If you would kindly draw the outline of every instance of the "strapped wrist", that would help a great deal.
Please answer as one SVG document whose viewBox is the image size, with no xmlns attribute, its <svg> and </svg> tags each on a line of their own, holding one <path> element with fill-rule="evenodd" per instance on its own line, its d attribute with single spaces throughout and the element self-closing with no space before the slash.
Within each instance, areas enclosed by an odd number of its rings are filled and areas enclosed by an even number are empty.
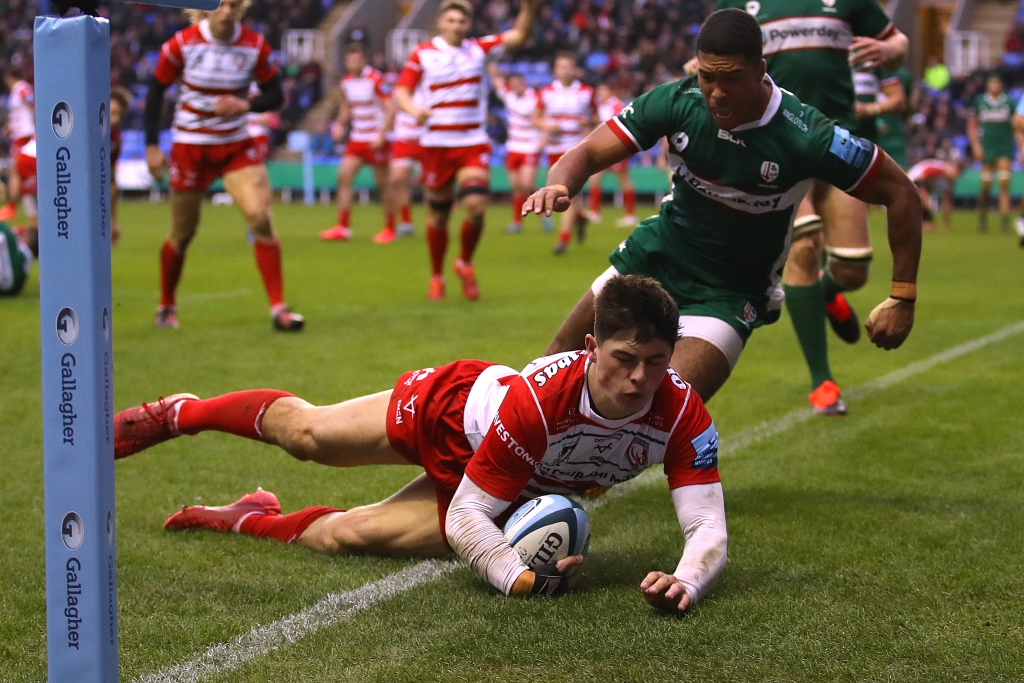
<svg viewBox="0 0 1024 683">
<path fill-rule="evenodd" d="M 896 281 L 894 280 L 891 285 L 890 293 L 890 297 L 897 300 L 912 303 L 916 301 L 917 295 L 917 288 L 916 283 Z"/>
</svg>

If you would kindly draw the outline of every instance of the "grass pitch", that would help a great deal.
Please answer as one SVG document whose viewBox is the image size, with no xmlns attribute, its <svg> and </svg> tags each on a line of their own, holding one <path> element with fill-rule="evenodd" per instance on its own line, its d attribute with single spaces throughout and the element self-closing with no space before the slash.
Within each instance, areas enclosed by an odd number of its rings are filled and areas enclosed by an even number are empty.
<svg viewBox="0 0 1024 683">
<path fill-rule="evenodd" d="M 973 217 L 962 213 L 949 234 L 926 234 L 917 322 L 909 341 L 895 353 L 830 340 L 837 380 L 848 393 L 849 417 L 810 419 L 745 448 L 729 449 L 758 426 L 805 407 L 809 381 L 788 321 L 757 331 L 730 381 L 709 406 L 721 433 L 730 540 L 730 561 L 714 591 L 685 619 L 652 613 L 639 595 L 638 582 L 649 569 L 674 570 L 683 543 L 662 478 L 595 509 L 591 550 L 578 592 L 557 600 L 504 600 L 465 567 L 351 615 L 349 619 L 205 680 L 220 681 L 796 681 L 1012 681 L 1024 672 L 1024 553 L 1024 432 L 1021 418 L 1024 334 L 1011 336 L 859 399 L 855 389 L 881 376 L 1024 319 L 1021 276 L 1024 253 L 1010 236 L 973 234 Z M 157 330 L 151 322 L 157 298 L 157 252 L 168 222 L 166 205 L 123 204 L 123 242 L 114 250 L 115 408 L 185 390 L 206 396 L 241 388 L 279 387 L 323 404 L 391 387 L 401 371 L 475 356 L 519 367 L 540 354 L 562 319 L 627 232 L 614 228 L 611 209 L 583 246 L 556 260 L 535 219 L 517 237 L 503 233 L 508 207 L 493 208 L 477 260 L 482 300 L 466 303 L 452 274 L 446 303 L 426 301 L 427 257 L 421 233 L 386 247 L 370 243 L 381 218 L 377 207 L 356 208 L 352 243 L 320 243 L 315 233 L 333 223 L 332 208 L 275 207 L 284 250 L 287 299 L 308 321 L 299 335 L 274 334 L 239 215 L 231 207 L 206 207 L 203 226 L 189 254 L 181 289 L 180 331 Z M 295 547 L 233 535 L 164 532 L 162 519 L 183 504 L 228 502 L 260 485 L 278 494 L 286 511 L 318 503 L 346 507 L 380 500 L 417 474 L 412 466 L 335 470 L 295 461 L 267 446 L 216 433 L 171 442 L 117 464 L 118 560 L 122 680 L 129 681 L 192 660 L 210 647 L 308 607 L 328 594 L 351 591 L 416 565 L 418 561 L 327 557 Z M 0 301 L 0 453 L 0 682 L 45 680 L 45 614 L 37 281 L 18 298 Z M 887 294 L 889 265 L 881 212 L 872 213 L 876 260 L 870 285 L 849 297 L 863 316 Z"/>
</svg>

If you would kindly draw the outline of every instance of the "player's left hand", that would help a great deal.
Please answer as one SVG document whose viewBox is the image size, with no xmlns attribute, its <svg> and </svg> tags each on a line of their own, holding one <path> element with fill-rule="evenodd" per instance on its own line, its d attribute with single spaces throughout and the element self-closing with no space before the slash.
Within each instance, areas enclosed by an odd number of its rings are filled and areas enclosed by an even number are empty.
<svg viewBox="0 0 1024 683">
<path fill-rule="evenodd" d="M 893 59 L 896 55 L 890 53 L 889 45 L 884 41 L 862 36 L 854 36 L 849 49 L 849 63 L 851 67 L 863 66 L 864 68 L 869 69 L 879 66 Z"/>
<path fill-rule="evenodd" d="M 871 342 L 880 348 L 887 350 L 898 348 L 910 334 L 913 324 L 915 306 L 913 302 L 888 298 L 873 309 L 865 323 L 865 329 Z"/>
<path fill-rule="evenodd" d="M 691 600 L 682 583 L 673 575 L 658 571 L 652 571 L 645 577 L 640 586 L 645 600 L 654 608 L 671 613 L 683 613 L 691 606 Z"/>
<path fill-rule="evenodd" d="M 551 216 L 552 212 L 563 212 L 567 210 L 571 203 L 568 190 L 564 185 L 553 185 L 540 188 L 527 198 L 523 205 L 521 215 L 526 216 L 529 212 Z"/>
<path fill-rule="evenodd" d="M 222 95 L 215 100 L 213 109 L 213 113 L 218 116 L 232 116 L 246 113 L 250 111 L 250 104 L 247 100 L 230 95 Z"/>
</svg>

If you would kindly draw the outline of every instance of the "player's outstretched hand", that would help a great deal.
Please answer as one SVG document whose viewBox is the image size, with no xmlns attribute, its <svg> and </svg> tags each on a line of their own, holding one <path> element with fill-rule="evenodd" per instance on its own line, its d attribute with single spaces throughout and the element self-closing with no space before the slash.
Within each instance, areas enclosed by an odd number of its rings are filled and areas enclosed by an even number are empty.
<svg viewBox="0 0 1024 683">
<path fill-rule="evenodd" d="M 683 613 L 691 606 L 691 600 L 682 583 L 673 575 L 658 571 L 652 571 L 643 580 L 640 587 L 646 601 L 654 608 L 671 613 Z"/>
<path fill-rule="evenodd" d="M 249 101 L 232 95 L 222 95 L 214 101 L 213 113 L 218 116 L 233 116 L 246 113 L 250 111 Z"/>
<path fill-rule="evenodd" d="M 873 309 L 865 323 L 865 329 L 871 342 L 880 348 L 887 350 L 898 348 L 910 334 L 913 325 L 914 313 L 914 303 L 909 301 L 903 301 L 892 298 L 888 298 Z"/>
<path fill-rule="evenodd" d="M 689 60 L 683 65 L 683 71 L 685 75 L 690 76 L 695 75 L 698 71 L 698 61 L 697 57 L 694 57 Z"/>
<path fill-rule="evenodd" d="M 523 204 L 521 215 L 526 216 L 529 212 L 551 216 L 552 212 L 565 212 L 571 204 L 567 186 L 561 185 L 551 185 L 539 189 L 529 196 Z"/>
<path fill-rule="evenodd" d="M 158 182 L 162 179 L 166 164 L 166 160 L 165 156 L 158 145 L 148 145 L 146 149 L 146 162 L 150 175 Z"/>
<path fill-rule="evenodd" d="M 431 114 L 431 110 L 426 108 L 418 109 L 414 115 L 417 125 L 425 125 Z"/>
</svg>

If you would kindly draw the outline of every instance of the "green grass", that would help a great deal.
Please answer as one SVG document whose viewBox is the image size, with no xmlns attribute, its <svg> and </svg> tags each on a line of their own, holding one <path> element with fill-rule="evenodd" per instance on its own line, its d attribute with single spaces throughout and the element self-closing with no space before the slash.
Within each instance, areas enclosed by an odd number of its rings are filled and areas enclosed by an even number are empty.
<svg viewBox="0 0 1024 683">
<path fill-rule="evenodd" d="M 467 681 L 472 680 L 721 681 L 1012 681 L 1024 672 L 1024 555 L 1019 548 L 1024 519 L 1023 334 L 1005 339 L 859 400 L 852 390 L 847 419 L 814 419 L 721 459 L 730 533 L 730 560 L 718 585 L 687 619 L 652 613 L 640 597 L 637 583 L 649 569 L 673 570 L 683 545 L 664 483 L 636 490 L 594 511 L 592 551 L 578 593 L 558 600 L 506 601 L 464 567 L 211 681 Z M 315 233 L 333 222 L 331 208 L 275 207 L 284 249 L 287 299 L 309 322 L 302 335 L 274 334 L 239 216 L 232 208 L 207 208 L 181 284 L 181 330 L 157 330 L 151 323 L 157 296 L 157 252 L 167 226 L 167 206 L 126 203 L 122 209 L 123 243 L 114 250 L 115 408 L 183 390 L 206 396 L 252 386 L 280 387 L 322 404 L 388 388 L 402 371 L 475 356 L 520 367 L 540 354 L 564 316 L 626 233 L 612 227 L 612 210 L 583 246 L 556 260 L 534 220 L 520 236 L 503 233 L 508 207 L 494 208 L 478 257 L 481 301 L 465 303 L 452 276 L 446 303 L 426 301 L 427 258 L 422 236 L 384 247 L 369 243 L 381 217 L 376 207 L 356 210 L 356 239 L 350 244 L 321 244 Z M 317 602 L 328 593 L 352 590 L 417 563 L 413 560 L 324 557 L 301 548 L 230 535 L 163 532 L 163 517 L 184 503 L 225 503 L 260 484 L 279 495 L 287 511 L 318 503 L 347 507 L 381 499 L 416 475 L 411 466 L 338 471 L 292 460 L 268 447 L 217 433 L 171 442 L 117 464 L 118 557 L 122 680 L 151 673 Z M 0 301 L 0 453 L 0 681 L 45 680 L 45 609 L 37 283 L 34 277 L 20 298 Z M 832 341 L 832 362 L 845 390 L 1022 319 L 1022 251 L 1008 235 L 975 235 L 971 215 L 960 214 L 951 233 L 926 235 L 917 326 L 905 346 L 894 353 Z M 755 334 L 730 382 L 710 405 L 725 447 L 747 429 L 805 406 L 809 382 L 790 324 L 785 320 Z M 863 315 L 887 294 L 889 263 L 880 212 L 874 212 L 875 276 L 851 301 Z"/>
</svg>

